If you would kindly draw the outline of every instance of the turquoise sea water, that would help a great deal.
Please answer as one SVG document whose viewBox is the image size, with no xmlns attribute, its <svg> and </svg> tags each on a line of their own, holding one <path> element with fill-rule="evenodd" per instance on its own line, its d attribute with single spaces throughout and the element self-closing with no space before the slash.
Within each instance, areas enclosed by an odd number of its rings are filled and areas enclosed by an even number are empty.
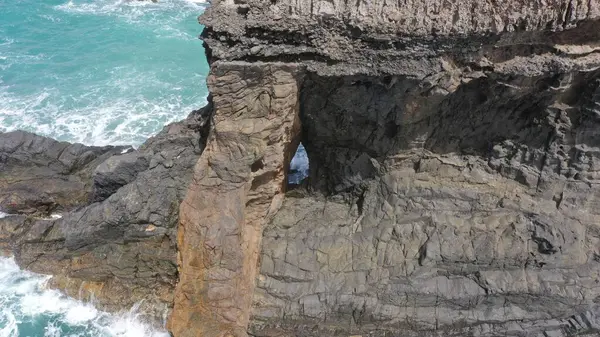
<svg viewBox="0 0 600 337">
<path fill-rule="evenodd" d="M 20 270 L 12 259 L 0 258 L 0 336 L 5 337 L 152 337 L 169 337 L 166 332 L 155 329 L 141 321 L 136 313 L 135 308 L 119 314 L 110 314 L 99 311 L 90 303 L 85 303 L 67 297 L 55 290 L 50 290 L 45 287 L 48 277 L 35 274 Z"/>
<path fill-rule="evenodd" d="M 170 122 L 181 119 L 191 111 L 204 105 L 207 94 L 205 79 L 208 69 L 201 43 L 197 38 L 202 28 L 195 19 L 202 12 L 204 4 L 183 0 L 161 0 L 157 3 L 132 0 L 0 0 L 0 132 L 23 129 L 63 140 L 97 145 L 112 144 L 139 144 Z"/>
<path fill-rule="evenodd" d="M 202 29 L 196 19 L 203 9 L 204 4 L 183 0 L 161 0 L 157 3 L 135 1 L 97 0 L 0 0 L 0 132 L 22 129 L 62 140 L 92 145 L 121 144 L 138 145 L 169 122 L 182 119 L 192 110 L 204 106 L 207 94 L 204 80 L 208 70 L 201 43 L 197 38 Z M 0 258 L 0 337 L 148 337 L 169 336 L 163 331 L 157 331 L 139 320 L 134 309 L 118 314 L 106 314 L 94 308 L 93 303 L 83 303 L 44 287 L 47 277 L 20 270 L 12 259 Z"/>
</svg>

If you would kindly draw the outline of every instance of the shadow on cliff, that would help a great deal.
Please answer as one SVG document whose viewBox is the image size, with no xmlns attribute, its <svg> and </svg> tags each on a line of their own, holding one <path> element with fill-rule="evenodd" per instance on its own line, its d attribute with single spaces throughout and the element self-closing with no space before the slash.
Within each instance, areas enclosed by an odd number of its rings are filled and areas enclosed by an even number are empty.
<svg viewBox="0 0 600 337">
<path fill-rule="evenodd" d="M 537 171 L 548 169 L 545 164 L 559 163 L 558 157 L 569 157 L 570 166 L 576 165 L 580 147 L 597 148 L 600 144 L 600 139 L 593 130 L 598 127 L 600 111 L 595 100 L 600 96 L 600 72 L 552 74 L 536 77 L 526 77 L 478 73 L 474 79 L 455 69 L 427 77 L 423 81 L 402 77 L 371 77 L 363 76 L 325 77 L 309 74 L 304 82 L 301 99 L 301 116 L 303 127 L 303 139 L 311 164 L 311 186 L 328 194 L 361 189 L 362 182 L 377 175 L 386 163 L 391 163 L 396 156 L 414 155 L 416 171 L 419 159 L 426 153 L 440 155 L 473 155 L 489 160 L 502 156 L 512 160 L 517 160 Z M 536 185 L 537 181 L 520 180 L 524 183 Z M 514 158 L 518 154 L 523 158 Z"/>
</svg>

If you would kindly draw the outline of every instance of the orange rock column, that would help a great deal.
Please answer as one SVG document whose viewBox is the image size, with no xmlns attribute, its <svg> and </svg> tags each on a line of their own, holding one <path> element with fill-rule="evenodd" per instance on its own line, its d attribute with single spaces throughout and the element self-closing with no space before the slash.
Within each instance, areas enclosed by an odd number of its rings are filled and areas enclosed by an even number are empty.
<svg viewBox="0 0 600 337">
<path fill-rule="evenodd" d="M 174 307 L 169 322 L 169 329 L 175 337 L 246 336 L 257 270 L 263 226 L 280 207 L 285 189 L 288 166 L 296 148 L 300 133 L 299 110 L 299 84 L 301 73 L 295 65 L 268 63 L 257 64 L 214 62 L 207 80 L 214 104 L 214 119 L 207 147 L 196 165 L 193 179 L 180 209 L 180 222 L 178 230 L 179 282 L 176 289 Z"/>
</svg>

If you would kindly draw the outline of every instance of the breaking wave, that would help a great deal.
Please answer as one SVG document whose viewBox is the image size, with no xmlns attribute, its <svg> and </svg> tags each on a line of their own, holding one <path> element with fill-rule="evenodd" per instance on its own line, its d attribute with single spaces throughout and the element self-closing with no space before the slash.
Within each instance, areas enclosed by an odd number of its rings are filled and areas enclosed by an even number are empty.
<svg viewBox="0 0 600 337">
<path fill-rule="evenodd" d="M 150 325 L 141 322 L 134 308 L 130 311 L 119 314 L 109 314 L 98 310 L 91 304 L 72 299 L 55 290 L 47 289 L 46 284 L 50 277 L 20 270 L 12 258 L 0 258 L 0 337 L 107 337 L 117 336 L 124 337 L 168 337 L 167 332 L 154 330 Z"/>
<path fill-rule="evenodd" d="M 202 28 L 195 19 L 203 10 L 203 4 L 185 0 L 137 1 L 109 0 L 51 0 L 42 2 L 31 0 L 16 1 L 0 0 L 2 15 L 0 22 L 0 132 L 22 129 L 66 141 L 78 142 L 90 145 L 123 144 L 137 145 L 160 130 L 165 124 L 184 118 L 189 112 L 204 105 L 207 97 L 205 78 L 208 71 L 201 42 L 197 38 Z"/>
</svg>

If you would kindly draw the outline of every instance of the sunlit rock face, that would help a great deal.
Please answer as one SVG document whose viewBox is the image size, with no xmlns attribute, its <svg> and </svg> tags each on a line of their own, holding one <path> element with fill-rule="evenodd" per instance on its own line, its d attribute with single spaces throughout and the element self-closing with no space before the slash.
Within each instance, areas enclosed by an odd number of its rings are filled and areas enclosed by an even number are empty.
<svg viewBox="0 0 600 337">
<path fill-rule="evenodd" d="M 205 151 L 196 165 L 193 178 L 181 207 L 178 234 L 179 261 L 179 282 L 176 289 L 174 307 L 170 322 L 170 330 L 177 336 L 219 336 L 225 333 L 236 336 L 245 335 L 250 316 L 263 227 L 277 212 L 281 205 L 287 184 L 287 173 L 299 141 L 300 129 L 298 109 L 299 77 L 301 73 L 297 66 L 282 64 L 256 65 L 240 65 L 228 63 L 214 63 L 208 82 L 214 106 L 213 127 Z"/>
<path fill-rule="evenodd" d="M 202 336 L 539 336 L 564 336 L 597 333 L 595 300 L 600 296 L 598 254 L 598 174 L 600 58 L 597 54 L 600 9 L 598 1 L 410 1 L 406 3 L 302 1 L 215 1 L 200 20 L 207 27 L 203 34 L 211 67 L 211 93 L 216 94 L 212 160 L 205 151 L 196 168 L 198 187 L 191 188 L 181 210 L 197 209 L 179 226 L 182 276 L 171 326 L 175 336 L 191 336 L 193 327 Z M 225 127 L 236 135 L 248 135 L 281 124 L 281 116 L 293 106 L 303 128 L 298 134 L 310 161 L 308 178 L 282 196 L 281 192 L 262 194 L 260 212 L 252 202 L 253 160 L 258 157 L 252 140 L 240 140 L 218 129 Z M 270 119 L 252 116 L 275 105 L 275 84 L 289 81 L 288 70 L 273 77 L 272 69 L 294 69 L 292 93 Z M 290 146 L 290 150 L 274 151 L 284 172 L 297 141 L 278 126 L 265 148 Z M 284 185 L 289 179 L 273 174 L 266 186 Z M 215 201 L 224 196 L 223 187 L 231 195 L 220 209 Z"/>
</svg>

